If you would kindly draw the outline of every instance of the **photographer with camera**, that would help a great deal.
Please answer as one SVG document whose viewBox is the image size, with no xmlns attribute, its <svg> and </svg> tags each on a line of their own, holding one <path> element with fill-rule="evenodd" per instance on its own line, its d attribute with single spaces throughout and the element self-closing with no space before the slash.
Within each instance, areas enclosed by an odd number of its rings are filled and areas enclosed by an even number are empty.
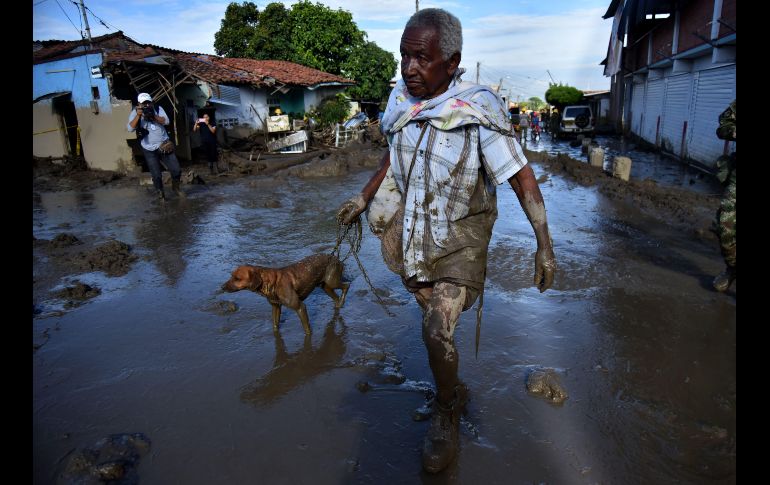
<svg viewBox="0 0 770 485">
<path fill-rule="evenodd" d="M 165 194 L 162 179 L 161 163 L 170 171 L 172 180 L 172 190 L 179 196 L 183 195 L 180 187 L 181 169 L 174 150 L 174 146 L 167 133 L 165 127 L 169 122 L 169 118 L 161 106 L 153 106 L 152 97 L 147 93 L 140 93 L 137 98 L 138 104 L 130 113 L 127 128 L 129 132 L 136 132 L 151 174 L 154 187 L 158 191 L 158 195 L 161 200 L 165 200 Z"/>
<path fill-rule="evenodd" d="M 203 117 L 198 119 L 193 128 L 194 132 L 200 131 L 200 136 L 203 148 L 207 156 L 210 172 L 213 175 L 218 172 L 217 162 L 218 156 L 216 134 L 216 126 L 213 126 L 210 122 L 210 117 L 207 113 L 203 115 Z"/>
</svg>

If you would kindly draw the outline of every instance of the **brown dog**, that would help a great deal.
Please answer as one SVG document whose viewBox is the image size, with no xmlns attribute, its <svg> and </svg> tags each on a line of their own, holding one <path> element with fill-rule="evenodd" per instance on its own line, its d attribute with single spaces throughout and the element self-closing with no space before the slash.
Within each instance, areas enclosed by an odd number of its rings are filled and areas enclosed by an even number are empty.
<svg viewBox="0 0 770 485">
<path fill-rule="evenodd" d="M 324 290 L 335 302 L 335 308 L 342 307 L 350 284 L 342 281 L 343 265 L 336 256 L 325 254 L 316 254 L 308 257 L 294 264 L 281 268 L 270 268 L 248 265 L 241 265 L 233 271 L 231 277 L 222 287 L 223 291 L 234 292 L 247 289 L 266 297 L 272 306 L 273 328 L 278 330 L 282 304 L 296 311 L 307 335 L 311 333 L 306 307 L 303 301 L 317 286 L 321 286 Z M 341 297 L 336 295 L 335 289 L 342 289 Z"/>
</svg>

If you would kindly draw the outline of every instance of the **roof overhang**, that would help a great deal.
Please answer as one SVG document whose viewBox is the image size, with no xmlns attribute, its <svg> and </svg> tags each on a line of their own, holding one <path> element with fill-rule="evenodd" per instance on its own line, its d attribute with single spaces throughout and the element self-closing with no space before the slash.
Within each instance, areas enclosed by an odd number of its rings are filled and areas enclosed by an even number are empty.
<svg viewBox="0 0 770 485">
<path fill-rule="evenodd" d="M 71 91 L 64 91 L 62 92 L 58 92 L 50 93 L 37 97 L 39 98 L 33 99 L 33 104 L 42 101 L 55 98 L 62 96 L 71 95 Z"/>
<path fill-rule="evenodd" d="M 339 86 L 346 87 L 356 85 L 353 83 L 331 82 L 327 82 L 323 83 L 320 83 L 310 86 L 305 87 L 309 90 L 314 90 L 320 87 Z"/>
</svg>

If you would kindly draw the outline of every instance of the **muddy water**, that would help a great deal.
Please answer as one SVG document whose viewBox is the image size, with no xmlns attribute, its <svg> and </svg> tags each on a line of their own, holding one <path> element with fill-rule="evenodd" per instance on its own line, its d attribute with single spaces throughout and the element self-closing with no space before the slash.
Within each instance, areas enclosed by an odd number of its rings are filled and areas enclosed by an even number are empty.
<svg viewBox="0 0 770 485">
<path fill-rule="evenodd" d="M 378 305 L 351 256 L 346 262 L 346 275 L 353 282 L 345 305 L 336 316 L 331 299 L 318 289 L 306 301 L 313 335 L 306 340 L 296 314 L 285 308 L 278 338 L 272 333 L 270 304 L 253 293 L 215 294 L 237 264 L 282 265 L 334 246 L 333 209 L 367 182 L 368 171 L 342 179 L 271 181 L 191 188 L 187 199 L 158 204 L 145 189 L 101 189 L 86 193 L 41 194 L 33 199 L 34 237 L 49 239 L 66 230 L 84 241 L 115 238 L 132 245 L 139 258 L 127 275 L 109 278 L 100 272 L 60 276 L 52 262 L 36 251 L 34 338 L 34 483 L 53 483 L 75 451 L 116 433 L 143 433 L 152 446 L 135 468 L 142 484 L 308 483 L 525 483 L 735 483 L 736 293 L 716 294 L 708 283 L 723 268 L 717 247 L 685 238 L 629 209 L 618 209 L 593 190 L 553 175 L 542 185 L 559 266 L 554 288 L 541 295 L 531 285 L 535 238 L 509 187 L 500 187 L 500 213 L 491 247 L 479 355 L 474 357 L 475 311 L 463 313 L 456 333 L 461 377 L 471 388 L 472 401 L 462 427 L 460 456 L 450 469 L 436 478 L 422 473 L 418 451 L 429 422 L 413 422 L 412 413 L 425 402 L 424 393 L 409 390 L 411 384 L 432 380 L 419 330 L 420 310 L 380 260 L 379 241 L 366 231 L 360 255 L 371 280 L 380 289 L 393 318 Z M 553 368 L 570 397 L 558 407 L 526 392 L 527 375 L 536 368 Z M 84 304 L 64 312 L 51 294 L 75 278 L 103 291 Z M 406 384 L 384 384 L 382 365 L 395 362 Z M 372 390 L 360 392 L 362 380 L 376 384 Z"/>
<path fill-rule="evenodd" d="M 613 158 L 620 155 L 632 158 L 630 178 L 640 180 L 651 179 L 656 181 L 659 185 L 686 189 L 705 194 L 721 194 L 723 189 L 714 176 L 690 165 L 652 151 L 642 149 L 634 142 L 625 138 L 614 135 L 599 135 L 593 138 L 605 151 L 603 168 L 607 171 L 611 171 Z M 525 146 L 530 150 L 547 152 L 552 155 L 560 152 L 567 154 L 573 158 L 587 162 L 588 158 L 582 151 L 581 146 L 573 147 L 569 143 L 575 138 L 553 140 L 550 134 L 543 134 L 539 140 L 534 141 L 528 139 Z"/>
</svg>

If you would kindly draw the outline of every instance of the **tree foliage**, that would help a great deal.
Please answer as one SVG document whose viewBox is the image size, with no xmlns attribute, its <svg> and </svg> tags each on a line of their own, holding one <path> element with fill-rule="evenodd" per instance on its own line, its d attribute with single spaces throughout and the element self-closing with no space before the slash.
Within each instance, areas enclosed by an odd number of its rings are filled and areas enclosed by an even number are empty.
<svg viewBox="0 0 770 485">
<path fill-rule="evenodd" d="M 306 0 L 292 5 L 290 13 L 295 62 L 310 67 L 338 75 L 342 73 L 342 66 L 349 57 L 354 47 L 364 41 L 365 35 L 353 22 L 351 13 L 343 10 L 333 10 L 319 3 L 313 4 Z"/>
<path fill-rule="evenodd" d="M 330 126 L 343 121 L 347 118 L 350 108 L 350 102 L 341 92 L 335 96 L 329 97 L 323 100 L 317 108 L 309 113 L 309 116 L 316 119 L 322 128 Z"/>
<path fill-rule="evenodd" d="M 535 96 L 528 98 L 528 104 L 531 108 L 532 109 L 536 111 L 540 111 L 545 108 L 546 104 L 546 102 L 536 96 Z"/>
<path fill-rule="evenodd" d="M 217 54 L 229 57 L 249 57 L 250 52 L 249 50 L 252 37 L 256 31 L 259 19 L 259 11 L 257 5 L 251 2 L 245 2 L 241 5 L 234 3 L 230 3 L 226 10 L 224 19 L 222 19 L 220 30 L 215 33 L 214 49 Z"/>
<path fill-rule="evenodd" d="M 377 101 L 387 98 L 391 88 L 389 83 L 396 71 L 397 61 L 391 53 L 381 48 L 374 42 L 365 41 L 354 48 L 346 63 L 343 67 L 343 74 L 347 77 L 357 81 L 357 85 L 349 88 L 347 92 L 354 99 Z"/>
<path fill-rule="evenodd" d="M 292 41 L 292 22 L 289 12 L 282 3 L 269 3 L 260 14 L 258 24 L 249 43 L 250 50 L 248 58 L 260 59 L 294 61 L 294 47 Z"/>
<path fill-rule="evenodd" d="M 226 56 L 289 61 L 355 80 L 358 85 L 349 90 L 354 99 L 377 101 L 386 98 L 389 91 L 389 82 L 396 72 L 396 60 L 394 56 L 366 39 L 366 33 L 358 29 L 350 12 L 340 9 L 334 10 L 320 3 L 312 3 L 308 0 L 303 0 L 287 8 L 281 3 L 274 2 L 269 4 L 260 12 L 254 3 L 229 3 L 219 31 L 215 35 L 215 50 L 217 54 Z"/>
<path fill-rule="evenodd" d="M 545 92 L 546 101 L 550 104 L 556 106 L 561 111 L 566 106 L 580 102 L 583 96 L 583 92 L 574 87 L 560 84 L 549 83 L 549 89 Z"/>
</svg>

